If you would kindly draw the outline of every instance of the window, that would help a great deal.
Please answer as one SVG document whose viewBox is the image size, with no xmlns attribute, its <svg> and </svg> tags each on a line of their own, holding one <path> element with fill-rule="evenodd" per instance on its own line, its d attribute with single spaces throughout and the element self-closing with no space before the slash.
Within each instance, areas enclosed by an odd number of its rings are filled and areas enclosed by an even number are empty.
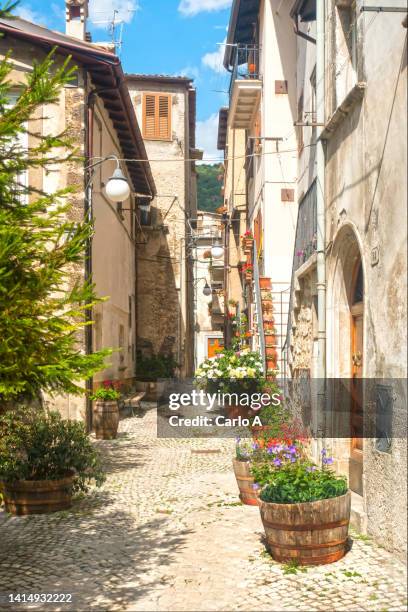
<svg viewBox="0 0 408 612">
<path fill-rule="evenodd" d="M 145 139 L 158 140 L 171 140 L 171 94 L 145 93 L 143 97 L 143 135 Z"/>
<path fill-rule="evenodd" d="M 69 9 L 69 16 L 70 20 L 79 20 L 81 17 L 81 7 L 77 5 L 78 6 L 70 6 Z"/>
<path fill-rule="evenodd" d="M 340 105 L 357 81 L 357 15 L 356 2 L 351 0 L 336 0 L 335 55 L 335 84 L 336 106 Z"/>
</svg>

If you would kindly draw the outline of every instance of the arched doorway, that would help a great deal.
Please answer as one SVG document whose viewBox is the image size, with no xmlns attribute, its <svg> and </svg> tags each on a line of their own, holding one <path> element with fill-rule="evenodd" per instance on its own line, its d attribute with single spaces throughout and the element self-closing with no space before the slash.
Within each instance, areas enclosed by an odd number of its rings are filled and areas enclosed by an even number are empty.
<svg viewBox="0 0 408 612">
<path fill-rule="evenodd" d="M 364 374 L 364 305 L 365 283 L 364 267 L 357 235 L 352 225 L 346 224 L 339 231 L 334 241 L 332 252 L 328 260 L 328 305 L 327 354 L 327 377 L 350 382 L 350 401 L 342 408 L 350 414 L 350 439 L 339 438 L 333 441 L 342 471 L 348 471 L 350 489 L 363 496 L 363 472 L 364 464 L 362 379 Z"/>
</svg>

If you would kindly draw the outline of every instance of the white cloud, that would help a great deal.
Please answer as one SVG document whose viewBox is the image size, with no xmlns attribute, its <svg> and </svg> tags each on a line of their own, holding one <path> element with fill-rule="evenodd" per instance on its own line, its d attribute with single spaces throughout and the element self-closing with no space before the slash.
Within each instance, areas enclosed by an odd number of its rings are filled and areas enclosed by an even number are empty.
<svg viewBox="0 0 408 612">
<path fill-rule="evenodd" d="M 210 52 L 206 54 L 202 57 L 202 63 L 207 67 L 218 73 L 222 73 L 226 70 L 223 65 L 223 61 L 225 52 L 225 47 L 226 39 L 220 44 L 215 52 Z"/>
<path fill-rule="evenodd" d="M 178 8 L 179 12 L 186 16 L 194 16 L 201 12 L 211 12 L 218 11 L 229 8 L 232 4 L 232 0 L 181 0 Z"/>
<path fill-rule="evenodd" d="M 46 19 L 44 16 L 32 9 L 31 5 L 28 4 L 24 6 L 18 6 L 15 11 L 15 14 L 21 18 L 27 21 L 41 25 L 46 25 Z"/>
<path fill-rule="evenodd" d="M 114 18 L 118 21 L 122 21 L 129 24 L 132 20 L 136 11 L 140 8 L 138 0 L 90 0 L 89 9 L 89 16 L 94 26 L 102 28 L 108 28 L 108 23 L 107 22 L 113 19 L 115 9 L 117 12 Z"/>
<path fill-rule="evenodd" d="M 175 76 L 182 76 L 194 79 L 196 81 L 198 81 L 200 76 L 199 70 L 197 67 L 193 66 L 186 66 L 180 70 L 175 73 Z"/>
<path fill-rule="evenodd" d="M 211 163 L 216 163 L 216 160 L 223 161 L 223 157 L 222 152 L 217 150 L 218 124 L 218 114 L 216 112 L 206 120 L 197 122 L 196 131 L 197 146 L 204 151 L 203 161 L 211 160 Z"/>
</svg>

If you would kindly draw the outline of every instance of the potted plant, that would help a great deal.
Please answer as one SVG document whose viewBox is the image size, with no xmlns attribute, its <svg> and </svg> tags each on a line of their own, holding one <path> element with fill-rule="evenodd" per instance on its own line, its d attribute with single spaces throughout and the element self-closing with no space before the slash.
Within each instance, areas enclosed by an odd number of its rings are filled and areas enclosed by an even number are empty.
<svg viewBox="0 0 408 612">
<path fill-rule="evenodd" d="M 240 438 L 236 438 L 236 454 L 233 460 L 233 468 L 239 490 L 239 498 L 243 504 L 248 505 L 258 506 L 259 500 L 257 492 L 260 488 L 258 484 L 256 484 L 253 476 L 251 473 L 251 466 L 256 457 L 256 453 L 259 453 L 256 445 L 248 443 L 248 441 L 242 442 Z"/>
<path fill-rule="evenodd" d="M 145 401 L 149 401 L 156 402 L 160 397 L 163 392 L 165 384 L 163 380 L 174 378 L 176 369 L 178 366 L 172 354 L 153 354 L 148 355 L 138 351 L 137 355 L 136 372 L 136 384 L 137 390 L 145 392 Z"/>
<path fill-rule="evenodd" d="M 80 422 L 64 420 L 58 412 L 47 413 L 40 410 L 21 408 L 11 410 L 0 416 L 0 488 L 7 511 L 15 515 L 41 514 L 55 512 L 69 508 L 72 504 L 72 494 L 77 491 L 86 491 L 90 483 L 95 482 L 99 487 L 104 480 L 99 454 L 88 438 L 84 425 Z"/>
<path fill-rule="evenodd" d="M 334 461 L 322 450 L 322 466 L 318 467 L 306 461 L 295 461 L 283 464 L 279 459 L 274 466 L 264 477 L 260 494 L 260 511 L 268 545 L 273 558 L 283 563 L 295 562 L 301 565 L 317 565 L 331 563 L 340 559 L 345 555 L 347 549 L 348 529 L 350 517 L 350 494 L 345 477 L 337 475 L 327 467 Z"/>
<path fill-rule="evenodd" d="M 93 410 L 93 422 L 96 439 L 110 440 L 116 438 L 119 424 L 119 410 L 118 401 L 120 397 L 120 392 L 115 389 L 111 386 L 102 386 L 90 397 L 95 403 Z"/>
<path fill-rule="evenodd" d="M 259 282 L 260 280 L 260 287 L 261 291 L 263 289 L 271 291 L 271 279 L 267 277 L 260 277 Z"/>
<path fill-rule="evenodd" d="M 249 254 L 253 253 L 252 252 L 253 245 L 254 241 L 254 238 L 252 232 L 248 229 L 243 235 L 241 238 L 242 240 L 242 245 L 244 253 Z"/>
</svg>

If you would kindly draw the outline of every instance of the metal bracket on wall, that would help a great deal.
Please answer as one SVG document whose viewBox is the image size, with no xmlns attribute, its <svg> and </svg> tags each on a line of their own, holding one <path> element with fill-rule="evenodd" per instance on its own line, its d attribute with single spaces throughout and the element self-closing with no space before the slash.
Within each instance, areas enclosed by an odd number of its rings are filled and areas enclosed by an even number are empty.
<svg viewBox="0 0 408 612">
<path fill-rule="evenodd" d="M 392 12 L 396 13 L 407 12 L 407 8 L 405 7 L 398 7 L 376 6 L 363 6 L 360 8 L 360 12 Z"/>
</svg>

